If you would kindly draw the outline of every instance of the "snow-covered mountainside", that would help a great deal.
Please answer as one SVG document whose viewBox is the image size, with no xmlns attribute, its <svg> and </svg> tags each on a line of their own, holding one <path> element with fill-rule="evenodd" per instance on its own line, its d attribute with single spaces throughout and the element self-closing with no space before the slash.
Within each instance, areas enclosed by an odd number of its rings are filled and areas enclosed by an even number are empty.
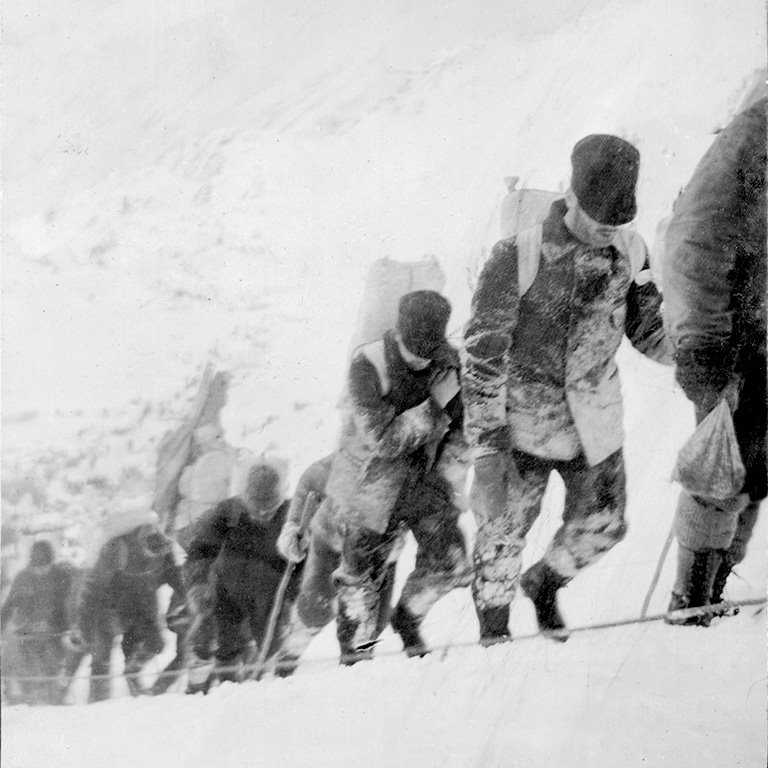
<svg viewBox="0 0 768 768">
<path fill-rule="evenodd" d="M 11 1 L 3 5 L 2 521 L 27 531 L 64 528 L 74 557 L 99 511 L 145 497 L 151 491 L 157 442 L 185 413 L 207 360 L 235 375 L 223 420 L 229 442 L 255 451 L 274 450 L 290 458 L 293 477 L 334 446 L 345 358 L 368 264 L 377 258 L 414 259 L 434 253 L 446 270 L 457 330 L 467 315 L 470 276 L 497 236 L 504 175 L 517 175 L 527 187 L 564 189 L 572 144 L 588 132 L 614 132 L 636 143 L 642 154 L 637 227 L 648 242 L 716 131 L 728 121 L 765 62 L 766 22 L 763 0 L 612 0 L 363 2 L 278 0 L 84 0 L 66 4 Z M 178 696 L 54 709 L 5 709 L 2 756 L 9 766 L 199 765 L 528 767 L 541 765 L 752 766 L 765 765 L 765 614 L 743 613 L 706 631 L 653 624 L 579 634 L 563 647 L 537 640 L 484 651 L 473 647 L 412 662 L 395 655 L 349 670 L 310 664 L 291 680 L 220 687 L 208 698 Z M 676 490 L 668 481 L 674 455 L 693 425 L 690 409 L 669 372 L 623 348 L 620 360 L 625 393 L 630 534 L 626 541 L 568 587 L 563 602 L 571 624 L 588 624 L 637 616 L 671 522 Z M 429 617 L 426 634 L 433 644 L 474 641 L 476 626 L 468 594 L 456 592 Z M 745 599 L 765 592 L 763 520 L 731 596 Z M 542 521 L 529 537 L 531 558 L 557 522 L 562 490 L 555 482 Z M 663 610 L 672 578 L 672 550 L 651 609 Z M 533 630 L 530 606 L 521 600 L 512 613 L 516 633 Z M 325 633 L 312 650 L 317 659 L 334 655 L 333 636 Z M 382 650 L 400 649 L 388 634 Z"/>
</svg>

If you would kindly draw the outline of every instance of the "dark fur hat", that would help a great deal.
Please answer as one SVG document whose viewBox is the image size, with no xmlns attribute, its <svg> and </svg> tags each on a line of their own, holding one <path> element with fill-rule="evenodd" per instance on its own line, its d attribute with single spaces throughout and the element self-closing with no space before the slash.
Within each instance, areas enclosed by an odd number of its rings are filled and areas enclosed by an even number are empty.
<svg viewBox="0 0 768 768">
<path fill-rule="evenodd" d="M 588 216 L 604 225 L 620 225 L 631 221 L 636 215 L 635 190 L 638 178 L 640 158 L 638 150 L 623 139 L 610 135 L 596 134 L 587 136 L 576 144 L 572 153 L 572 174 L 571 187 L 581 207 Z"/>
<path fill-rule="evenodd" d="M 451 310 L 451 306 L 447 299 L 437 292 L 429 290 L 419 290 L 404 295 L 399 302 L 398 321 L 397 327 L 405 347 L 414 354 L 424 359 L 434 359 L 447 344 L 446 337 L 446 329 Z"/>
</svg>

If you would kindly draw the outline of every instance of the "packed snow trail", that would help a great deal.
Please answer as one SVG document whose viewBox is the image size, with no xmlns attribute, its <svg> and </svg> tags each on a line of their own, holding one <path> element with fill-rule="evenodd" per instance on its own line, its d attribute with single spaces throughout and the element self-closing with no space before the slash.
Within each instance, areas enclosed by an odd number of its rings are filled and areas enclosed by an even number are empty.
<svg viewBox="0 0 768 768">
<path fill-rule="evenodd" d="M 3 14 L 6 119 L 3 218 L 3 509 L 41 521 L 79 523 L 81 537 L 99 510 L 151 489 L 157 440 L 184 412 L 206 357 L 236 374 L 224 422 L 230 442 L 257 451 L 279 449 L 291 459 L 293 476 L 333 447 L 346 350 L 367 264 L 384 255 L 407 260 L 434 252 L 447 269 L 456 329 L 466 317 L 471 270 L 497 236 L 504 175 L 517 174 L 528 186 L 559 190 L 567 180 L 570 148 L 586 132 L 616 132 L 637 144 L 642 154 L 638 227 L 648 242 L 717 129 L 728 121 L 752 72 L 765 65 L 765 10 L 763 0 L 633 0 L 404 3 L 365 7 L 347 0 L 319 4 L 204 0 L 150 4 L 145 0 L 88 1 L 72 5 L 6 3 Z M 389 656 L 349 669 L 308 664 L 292 679 L 221 686 L 206 697 L 121 698 L 95 706 L 3 710 L 2 760 L 8 766 L 270 766 L 339 765 L 497 768 L 549 766 L 765 766 L 765 614 L 745 611 L 708 629 L 669 627 L 659 622 L 575 634 L 565 645 L 539 640 L 412 660 Z M 562 592 L 563 613 L 569 625 L 614 622 L 637 616 L 672 520 L 677 490 L 668 480 L 676 450 L 693 427 L 693 411 L 666 371 L 623 348 L 629 538 Z M 431 646 L 474 643 L 478 628 L 469 592 L 454 591 L 428 616 L 424 633 Z M 740 600 L 765 593 L 765 509 L 746 560 L 728 584 L 729 597 Z M 529 537 L 527 563 L 539 555 L 557 525 L 563 487 L 554 479 L 541 518 Z M 521 597 L 512 605 L 511 630 L 520 636 L 536 631 L 531 604 Z M 673 546 L 648 612 L 665 610 L 674 571 Z M 313 658 L 334 656 L 335 640 L 330 627 L 311 648 Z M 399 642 L 387 631 L 381 653 L 399 652 Z"/>
</svg>

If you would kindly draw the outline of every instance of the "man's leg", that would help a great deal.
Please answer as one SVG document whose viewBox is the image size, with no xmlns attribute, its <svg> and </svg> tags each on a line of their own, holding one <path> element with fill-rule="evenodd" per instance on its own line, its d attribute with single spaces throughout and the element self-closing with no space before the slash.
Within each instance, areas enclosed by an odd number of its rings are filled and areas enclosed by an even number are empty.
<svg viewBox="0 0 768 768">
<path fill-rule="evenodd" d="M 437 601 L 454 589 L 469 586 L 472 579 L 472 567 L 468 558 L 465 539 L 458 524 L 459 510 L 453 505 L 453 489 L 434 472 L 409 494 L 407 501 L 407 521 L 418 546 L 414 570 L 409 575 L 391 619 L 392 626 L 402 639 L 406 653 L 410 656 L 423 655 L 428 651 L 418 631 L 424 618 Z"/>
<path fill-rule="evenodd" d="M 337 633 L 342 656 L 342 663 L 349 665 L 361 660 L 372 658 L 380 609 L 380 590 L 386 574 L 387 557 L 394 543 L 393 535 L 388 532 L 381 534 L 370 529 L 360 528 L 348 533 L 344 540 L 340 565 L 332 576 L 337 589 L 338 602 Z"/>
<path fill-rule="evenodd" d="M 478 525 L 473 556 L 475 568 L 472 590 L 480 627 L 480 643 L 491 644 L 509 639 L 509 611 L 517 585 L 526 535 L 538 516 L 552 466 L 551 462 L 513 450 L 507 457 L 511 466 L 516 465 L 517 479 L 507 488 L 507 503 L 503 516 L 491 517 L 481 502 L 477 494 L 473 492 L 473 511 Z"/>
<path fill-rule="evenodd" d="M 131 694 L 135 696 L 146 693 L 139 678 L 140 673 L 146 664 L 164 649 L 164 641 L 157 617 L 141 613 L 130 617 L 123 617 L 122 621 L 124 629 L 122 647 L 125 658 L 125 678 Z"/>
<path fill-rule="evenodd" d="M 711 599 L 712 604 L 721 602 L 726 581 L 733 567 L 743 560 L 757 519 L 760 503 L 768 494 L 767 418 L 768 402 L 766 364 L 764 356 L 758 355 L 747 367 L 739 397 L 738 406 L 733 416 L 736 435 L 746 471 L 745 483 L 742 490 L 749 496 L 750 502 L 739 514 L 734 534 L 730 544 L 722 553 L 722 559 L 715 577 Z"/>
<path fill-rule="evenodd" d="M 91 664 L 91 672 L 89 702 L 93 703 L 109 699 L 111 694 L 110 664 L 113 642 L 115 638 L 113 619 L 105 611 L 103 616 L 97 618 L 90 649 L 92 655 Z"/>
<path fill-rule="evenodd" d="M 216 675 L 219 680 L 239 682 L 240 676 L 239 668 L 246 645 L 242 629 L 243 622 L 246 617 L 245 612 L 238 602 L 229 597 L 225 591 L 219 588 L 217 594 L 216 606 L 214 614 L 216 623 L 218 642 L 218 648 L 216 652 Z"/>
<path fill-rule="evenodd" d="M 563 632 L 564 624 L 557 605 L 557 591 L 568 583 L 579 570 L 594 562 L 624 538 L 626 531 L 625 514 L 626 500 L 626 484 L 623 453 L 619 450 L 598 464 L 590 467 L 583 456 L 569 462 L 559 462 L 557 468 L 563 479 L 566 490 L 563 522 L 541 560 L 528 569 L 521 579 L 521 585 L 526 594 L 534 603 L 538 622 L 542 631 L 562 641 L 568 638 Z"/>
<path fill-rule="evenodd" d="M 288 676 L 295 670 L 299 659 L 314 637 L 333 620 L 336 614 L 336 587 L 333 581 L 333 573 L 338 568 L 341 558 L 341 554 L 331 547 L 321 533 L 313 532 L 304 566 L 298 597 L 290 609 L 289 617 L 283 630 L 281 646 L 278 653 L 275 673 L 280 676 Z"/>
</svg>

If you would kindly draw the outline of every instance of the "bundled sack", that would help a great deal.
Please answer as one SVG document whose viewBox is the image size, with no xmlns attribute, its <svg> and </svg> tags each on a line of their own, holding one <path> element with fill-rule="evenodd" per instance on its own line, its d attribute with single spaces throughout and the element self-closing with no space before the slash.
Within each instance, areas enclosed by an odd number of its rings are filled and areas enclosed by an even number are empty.
<svg viewBox="0 0 768 768">
<path fill-rule="evenodd" d="M 680 483 L 689 494 L 714 500 L 727 500 L 739 495 L 743 487 L 746 473 L 737 441 L 730 409 L 726 400 L 722 399 L 718 405 L 703 419 L 694 432 L 681 449 L 671 479 Z"/>
<path fill-rule="evenodd" d="M 420 260 L 404 262 L 386 258 L 379 259 L 370 264 L 367 273 L 363 295 L 353 335 L 349 345 L 348 360 L 352 358 L 356 349 L 363 345 L 381 338 L 387 330 L 393 327 L 397 324 L 399 300 L 407 293 L 418 290 L 431 290 L 441 293 L 446 283 L 446 276 L 438 260 L 433 256 L 428 256 Z"/>
</svg>

